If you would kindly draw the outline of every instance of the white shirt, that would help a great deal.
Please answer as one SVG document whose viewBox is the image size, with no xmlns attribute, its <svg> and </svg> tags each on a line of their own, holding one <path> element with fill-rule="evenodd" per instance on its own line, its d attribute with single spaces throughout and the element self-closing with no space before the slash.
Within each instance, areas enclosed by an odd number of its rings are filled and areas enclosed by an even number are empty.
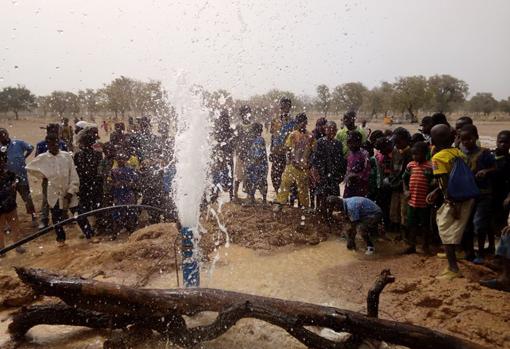
<svg viewBox="0 0 510 349">
<path fill-rule="evenodd" d="M 58 201 L 60 208 L 74 207 L 78 205 L 78 201 L 77 194 L 79 190 L 79 179 L 73 159 L 70 153 L 65 151 L 60 150 L 57 155 L 53 155 L 49 151 L 39 155 L 30 162 L 26 167 L 27 171 L 31 174 L 48 179 L 47 201 L 50 207 L 54 207 Z M 68 192 L 73 195 L 70 202 L 66 203 L 64 198 Z"/>
</svg>

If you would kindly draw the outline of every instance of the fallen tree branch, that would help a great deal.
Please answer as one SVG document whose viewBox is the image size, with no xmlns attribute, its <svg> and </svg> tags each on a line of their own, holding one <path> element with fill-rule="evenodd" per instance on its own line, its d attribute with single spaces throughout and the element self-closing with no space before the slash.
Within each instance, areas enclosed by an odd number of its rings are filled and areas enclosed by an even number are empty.
<svg viewBox="0 0 510 349">
<path fill-rule="evenodd" d="M 189 346 L 218 337 L 224 333 L 240 319 L 246 317 L 262 320 L 282 328 L 301 342 L 311 348 L 351 348 L 358 338 L 379 340 L 418 349 L 436 349 L 440 348 L 463 349 L 482 349 L 481 345 L 423 327 L 370 317 L 351 311 L 305 303 L 258 296 L 214 289 L 172 289 L 168 290 L 150 289 L 140 289 L 93 280 L 74 277 L 66 277 L 35 269 L 18 268 L 16 271 L 21 279 L 43 295 L 58 297 L 70 306 L 90 312 L 98 312 L 110 316 L 120 316 L 132 319 L 138 325 L 157 330 L 178 344 Z M 218 316 L 212 324 L 188 329 L 181 315 L 193 315 L 204 311 L 218 312 Z M 305 327 L 320 327 L 329 328 L 337 332 L 347 332 L 351 334 L 351 340 L 347 342 L 337 342 L 326 339 L 310 331 Z M 374 286 L 374 295 L 378 295 L 383 288 Z M 12 324 L 15 329 L 21 324 Z"/>
<path fill-rule="evenodd" d="M 369 290 L 367 298 L 367 316 L 377 318 L 378 316 L 379 305 L 379 301 L 380 295 L 383 290 L 389 283 L 393 283 L 395 281 L 395 277 L 391 273 L 389 269 L 384 269 L 377 278 L 372 288 Z"/>
</svg>

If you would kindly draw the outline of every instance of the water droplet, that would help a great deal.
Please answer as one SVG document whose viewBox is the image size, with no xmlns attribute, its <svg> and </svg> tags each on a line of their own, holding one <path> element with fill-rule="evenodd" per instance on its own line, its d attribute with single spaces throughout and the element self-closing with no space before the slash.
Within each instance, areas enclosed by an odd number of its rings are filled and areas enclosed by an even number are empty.
<svg viewBox="0 0 510 349">
<path fill-rule="evenodd" d="M 63 34 L 64 32 L 64 30 L 63 29 L 59 29 L 56 31 L 60 34 Z"/>
<path fill-rule="evenodd" d="M 18 65 L 14 65 L 14 69 L 18 69 L 20 67 Z"/>
<path fill-rule="evenodd" d="M 60 66 L 56 66 L 55 68 L 56 70 L 60 70 Z"/>
<path fill-rule="evenodd" d="M 3 82 L 4 81 L 4 77 L 0 76 L 0 82 Z"/>
<path fill-rule="evenodd" d="M 15 7 L 18 3 L 18 1 L 16 0 L 11 0 L 11 2 Z"/>
</svg>

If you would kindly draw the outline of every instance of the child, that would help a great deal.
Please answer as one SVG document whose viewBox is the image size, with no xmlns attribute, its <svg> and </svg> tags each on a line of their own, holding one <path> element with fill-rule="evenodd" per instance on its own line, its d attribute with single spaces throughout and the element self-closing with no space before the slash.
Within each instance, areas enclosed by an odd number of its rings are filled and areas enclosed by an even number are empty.
<svg viewBox="0 0 510 349">
<path fill-rule="evenodd" d="M 16 197 L 16 189 L 17 179 L 14 173 L 7 170 L 7 147 L 1 147 L 0 150 L 0 249 L 5 248 L 5 239 L 4 234 L 6 226 L 9 226 L 14 239 L 15 240 L 20 238 L 20 230 L 17 212 Z M 16 252 L 23 253 L 27 250 L 21 246 L 16 248 Z M 4 254 L 0 254 L 0 257 L 4 257 Z"/>
<path fill-rule="evenodd" d="M 448 267 L 436 278 L 449 280 L 462 276 L 457 263 L 456 252 L 456 246 L 460 244 L 472 210 L 474 199 L 468 199 L 459 202 L 455 202 L 450 199 L 448 193 L 448 186 L 449 178 L 457 158 L 465 159 L 464 155 L 459 149 L 452 147 L 453 137 L 450 126 L 444 124 L 440 124 L 433 127 L 431 131 L 432 143 L 436 148 L 436 152 L 432 158 L 433 174 L 440 186 L 427 195 L 427 202 L 430 206 L 435 203 L 441 194 L 445 201 L 437 211 L 436 220 L 440 236 L 443 243 L 448 261 Z"/>
<path fill-rule="evenodd" d="M 136 190 L 138 179 L 138 173 L 132 168 L 126 165 L 129 158 L 128 154 L 119 151 L 116 156 L 117 168 L 112 169 L 111 173 L 113 201 L 114 205 L 133 205 L 137 203 Z M 115 212 L 113 216 L 114 222 L 114 239 L 121 229 L 124 228 L 130 233 L 134 231 L 137 225 L 137 211 L 133 208 L 122 208 Z"/>
<path fill-rule="evenodd" d="M 241 183 L 245 186 L 245 166 L 244 162 L 246 161 L 247 151 L 249 147 L 249 137 L 252 125 L 251 118 L 251 108 L 247 105 L 243 105 L 239 112 L 242 123 L 236 126 L 234 133 L 235 138 L 234 142 L 235 146 L 235 157 L 234 190 L 233 195 L 236 202 L 239 198 L 238 193 Z"/>
<path fill-rule="evenodd" d="M 258 188 L 263 198 L 263 203 L 267 204 L 267 191 L 268 187 L 267 184 L 268 164 L 265 140 L 262 136 L 263 126 L 259 123 L 254 123 L 251 128 L 250 137 L 252 140 L 247 150 L 247 156 L 245 162 L 246 188 L 250 204 L 255 204 L 255 193 Z"/>
<path fill-rule="evenodd" d="M 385 228 L 388 230 L 391 224 L 390 217 L 391 196 L 392 192 L 389 182 L 389 177 L 391 173 L 391 158 L 393 150 L 393 144 L 383 133 L 383 137 L 379 138 L 375 141 L 375 147 L 377 151 L 375 155 L 378 162 L 381 185 L 377 197 L 376 202 L 381 208 L 383 212 L 383 220 Z"/>
<path fill-rule="evenodd" d="M 510 147 L 510 130 L 502 130 L 497 137 L 496 148 L 493 152 L 496 162 L 496 171 L 493 177 L 493 188 L 498 189 L 493 191 L 493 201 L 495 229 L 500 232 L 507 224 L 507 220 L 509 215 L 509 209 L 503 206 L 503 202 L 510 192 L 510 155 L 509 151 Z"/>
<path fill-rule="evenodd" d="M 377 232 L 380 223 L 382 219 L 382 212 L 379 206 L 369 199 L 362 197 L 341 198 L 333 196 L 327 197 L 327 206 L 333 210 L 343 211 L 347 215 L 349 219 L 356 227 L 349 232 L 347 243 L 347 248 L 350 250 L 356 250 L 355 237 L 357 232 L 359 232 L 367 244 L 366 255 L 372 255 L 375 251 L 373 243 L 371 240 L 370 235 Z"/>
<path fill-rule="evenodd" d="M 423 244 L 423 250 L 427 255 L 429 252 L 429 238 L 428 229 L 430 221 L 430 212 L 426 200 L 427 195 L 430 191 L 433 178 L 431 162 L 426 160 L 428 152 L 428 144 L 424 142 L 418 142 L 413 145 L 412 150 L 413 161 L 408 164 L 403 176 L 404 184 L 404 192 L 408 198 L 408 213 L 407 217 L 408 229 L 408 241 L 409 247 L 405 250 L 405 254 L 416 253 L 416 234 L 418 230 L 423 232 L 424 241 Z"/>
<path fill-rule="evenodd" d="M 317 205 L 318 212 L 324 215 L 326 214 L 326 198 L 331 195 L 336 196 L 340 196 L 340 190 L 339 186 L 345 176 L 346 168 L 346 164 L 344 158 L 339 154 L 342 154 L 342 143 L 335 138 L 337 133 L 337 127 L 336 123 L 332 121 L 327 121 L 325 128 L 325 132 L 326 136 L 318 140 L 312 160 L 312 167 L 313 179 L 316 183 Z"/>
<path fill-rule="evenodd" d="M 401 238 L 406 229 L 407 219 L 407 200 L 403 194 L 403 175 L 408 163 L 412 160 L 412 156 L 410 147 L 411 137 L 410 132 L 401 126 L 393 131 L 393 137 L 394 147 L 391 158 L 391 173 L 389 177 L 389 183 L 392 189 L 390 208 L 390 218 L 391 222 L 398 234 L 397 238 Z"/>
<path fill-rule="evenodd" d="M 283 204 L 287 202 L 290 192 L 291 186 L 296 183 L 298 190 L 298 196 L 300 204 L 304 207 L 310 207 L 309 192 L 309 183 L 308 172 L 310 165 L 310 157 L 314 143 L 313 136 L 306 129 L 308 119 L 306 113 L 300 113 L 296 118 L 297 129 L 290 134 L 287 138 L 285 145 L 287 149 L 287 159 L 285 169 L 282 176 L 281 188 L 277 196 L 277 204 L 274 210 L 277 211 L 281 210 Z"/>
<path fill-rule="evenodd" d="M 495 241 L 494 232 L 491 227 L 492 203 L 492 185 L 490 177 L 496 170 L 496 163 L 493 154 L 487 149 L 477 146 L 478 134 L 477 127 L 471 124 L 467 124 L 460 130 L 459 135 L 462 149 L 467 159 L 468 164 L 475 176 L 477 185 L 480 191 L 480 195 L 477 199 L 473 211 L 473 217 L 472 224 L 465 234 L 465 250 L 468 259 L 473 259 L 474 264 L 483 264 L 484 260 L 484 247 L 486 238 L 488 235 L 489 245 L 489 251 L 492 255 L 495 251 Z M 474 233 L 478 238 L 478 253 L 477 258 L 474 258 L 473 241 Z"/>
<path fill-rule="evenodd" d="M 349 149 L 347 156 L 347 170 L 345 180 L 344 198 L 358 196 L 365 197 L 368 193 L 368 183 L 370 172 L 370 168 L 369 155 L 367 151 L 361 148 L 362 142 L 362 134 L 356 131 L 351 131 L 347 137 L 347 145 Z"/>
</svg>

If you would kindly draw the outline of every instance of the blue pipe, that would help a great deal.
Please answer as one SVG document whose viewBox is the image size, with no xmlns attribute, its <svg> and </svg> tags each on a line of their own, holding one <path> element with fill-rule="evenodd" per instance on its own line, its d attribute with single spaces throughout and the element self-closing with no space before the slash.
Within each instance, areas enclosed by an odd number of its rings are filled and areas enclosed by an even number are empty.
<svg viewBox="0 0 510 349">
<path fill-rule="evenodd" d="M 188 227 L 182 227 L 180 230 L 182 237 L 182 259 L 183 281 L 185 287 L 200 287 L 200 274 L 199 263 L 197 257 L 194 252 L 193 230 Z"/>
</svg>

